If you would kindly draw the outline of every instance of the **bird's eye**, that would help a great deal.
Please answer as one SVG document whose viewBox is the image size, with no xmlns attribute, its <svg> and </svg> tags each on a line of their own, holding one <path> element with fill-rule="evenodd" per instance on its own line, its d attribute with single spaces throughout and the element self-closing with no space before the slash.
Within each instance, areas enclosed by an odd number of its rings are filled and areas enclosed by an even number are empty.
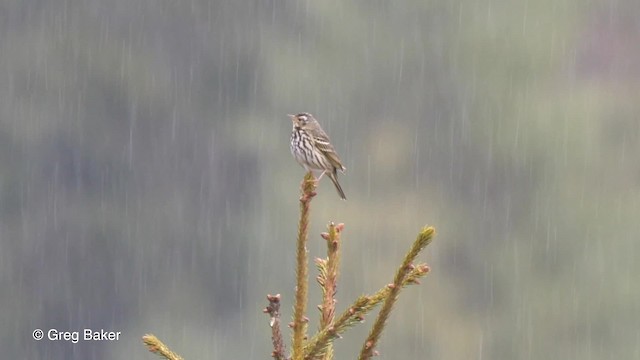
<svg viewBox="0 0 640 360">
<path fill-rule="evenodd" d="M 302 115 L 298 116 L 299 120 L 303 122 L 306 122 L 307 120 L 307 116 L 305 115 Z"/>
</svg>

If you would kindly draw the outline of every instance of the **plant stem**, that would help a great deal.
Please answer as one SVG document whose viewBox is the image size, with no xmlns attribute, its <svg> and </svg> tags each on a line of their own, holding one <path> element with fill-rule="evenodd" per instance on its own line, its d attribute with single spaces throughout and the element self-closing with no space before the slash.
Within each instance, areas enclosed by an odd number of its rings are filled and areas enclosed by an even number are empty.
<svg viewBox="0 0 640 360">
<path fill-rule="evenodd" d="M 406 255 L 401 265 L 397 271 L 393 283 L 388 285 L 389 293 L 385 299 L 381 309 L 372 328 L 370 333 L 362 347 L 359 359 L 362 360 L 370 359 L 374 354 L 374 350 L 380 337 L 389 316 L 398 296 L 404 282 L 411 272 L 415 267 L 411 264 L 421 251 L 425 247 L 430 243 L 435 233 L 434 227 L 424 227 L 419 234 L 416 240 L 409 251 Z"/>
<path fill-rule="evenodd" d="M 300 217 L 298 231 L 296 259 L 297 257 L 296 278 L 296 289 L 293 326 L 293 343 L 292 350 L 293 360 L 303 360 L 303 351 L 304 341 L 306 337 L 307 320 L 305 317 L 308 294 L 308 265 L 306 244 L 308 239 L 308 230 L 310 207 L 310 202 L 315 195 L 316 181 L 312 173 L 308 172 L 305 176 L 301 186 L 300 209 Z"/>
</svg>

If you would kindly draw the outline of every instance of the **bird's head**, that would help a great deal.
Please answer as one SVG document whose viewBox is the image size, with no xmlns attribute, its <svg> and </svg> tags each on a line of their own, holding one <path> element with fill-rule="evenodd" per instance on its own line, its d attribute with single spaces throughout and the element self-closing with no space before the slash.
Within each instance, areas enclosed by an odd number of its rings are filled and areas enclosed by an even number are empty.
<svg viewBox="0 0 640 360">
<path fill-rule="evenodd" d="M 291 118 L 293 125 L 293 127 L 297 129 L 304 128 L 305 128 L 310 124 L 312 124 L 315 120 L 311 114 L 307 113 L 300 113 L 296 115 L 290 115 L 292 114 L 287 115 Z"/>
</svg>

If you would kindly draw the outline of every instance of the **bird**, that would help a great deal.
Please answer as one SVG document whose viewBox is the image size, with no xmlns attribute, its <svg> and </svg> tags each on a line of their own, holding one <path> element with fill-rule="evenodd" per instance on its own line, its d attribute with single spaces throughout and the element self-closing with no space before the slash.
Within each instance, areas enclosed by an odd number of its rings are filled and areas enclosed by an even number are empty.
<svg viewBox="0 0 640 360">
<path fill-rule="evenodd" d="M 337 177 L 337 169 L 344 173 L 346 169 L 342 163 L 328 136 L 314 117 L 309 113 L 304 112 L 296 115 L 288 114 L 292 121 L 292 129 L 290 147 L 291 152 L 295 160 L 308 171 L 321 171 L 318 182 L 325 173 L 332 181 L 341 199 L 346 201 L 346 197 Z"/>
</svg>

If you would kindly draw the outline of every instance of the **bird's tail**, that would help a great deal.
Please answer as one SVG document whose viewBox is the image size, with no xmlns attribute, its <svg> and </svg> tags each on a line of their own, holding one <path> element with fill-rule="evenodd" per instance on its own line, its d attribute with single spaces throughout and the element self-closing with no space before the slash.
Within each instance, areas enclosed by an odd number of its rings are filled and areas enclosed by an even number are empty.
<svg viewBox="0 0 640 360">
<path fill-rule="evenodd" d="M 336 172 L 335 170 L 332 172 L 327 172 L 327 174 L 335 186 L 338 193 L 341 198 L 341 199 L 346 200 L 346 197 L 343 190 L 342 190 L 341 186 L 338 181 Z"/>
</svg>

